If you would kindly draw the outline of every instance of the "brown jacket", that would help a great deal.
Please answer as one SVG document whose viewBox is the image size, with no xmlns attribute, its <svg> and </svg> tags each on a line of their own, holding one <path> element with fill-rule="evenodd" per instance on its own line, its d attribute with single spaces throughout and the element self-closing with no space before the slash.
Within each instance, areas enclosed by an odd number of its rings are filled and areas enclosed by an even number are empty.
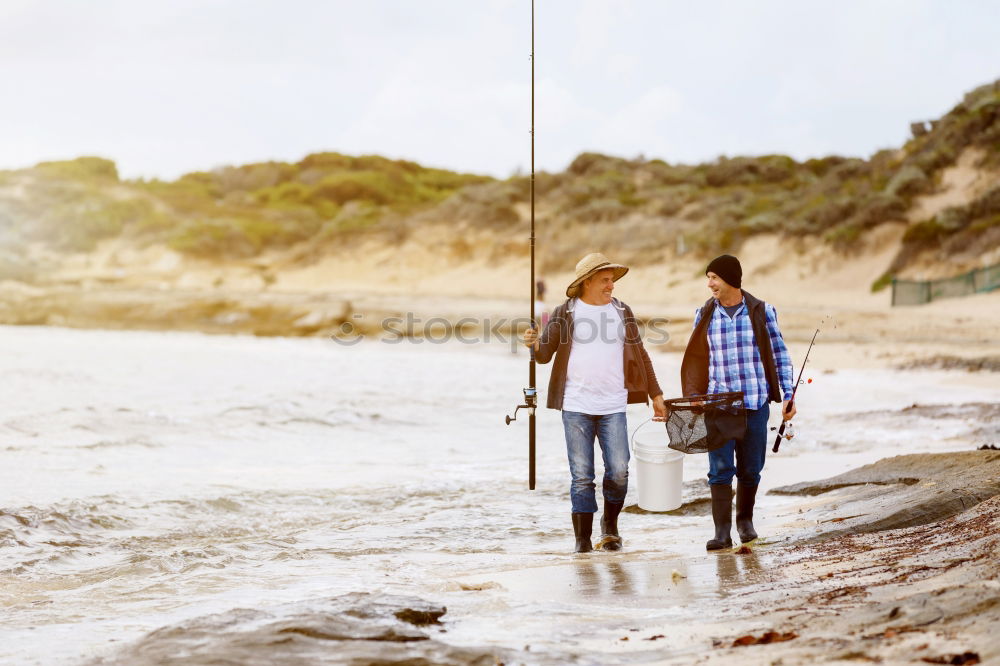
<svg viewBox="0 0 1000 666">
<path fill-rule="evenodd" d="M 555 356 L 555 361 L 550 377 L 547 395 L 547 408 L 562 410 L 568 364 L 573 338 L 573 298 L 556 307 L 539 340 L 539 349 L 535 353 L 535 360 L 543 364 L 547 363 Z M 625 322 L 625 341 L 623 355 L 625 386 L 628 392 L 628 403 L 647 403 L 649 399 L 662 394 L 649 357 L 641 340 L 638 325 L 630 307 L 614 297 L 612 301 Z"/>
</svg>

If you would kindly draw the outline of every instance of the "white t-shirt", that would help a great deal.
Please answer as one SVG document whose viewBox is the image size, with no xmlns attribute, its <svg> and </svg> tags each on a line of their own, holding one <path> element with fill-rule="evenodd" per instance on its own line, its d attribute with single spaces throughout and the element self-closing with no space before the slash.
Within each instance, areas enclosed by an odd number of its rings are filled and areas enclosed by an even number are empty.
<svg viewBox="0 0 1000 666">
<path fill-rule="evenodd" d="M 562 410 L 595 415 L 605 415 L 626 411 L 628 392 L 624 385 L 623 356 L 625 338 L 624 321 L 614 304 L 595 306 L 576 299 L 573 315 L 574 321 L 573 342 L 569 358 Z"/>
</svg>

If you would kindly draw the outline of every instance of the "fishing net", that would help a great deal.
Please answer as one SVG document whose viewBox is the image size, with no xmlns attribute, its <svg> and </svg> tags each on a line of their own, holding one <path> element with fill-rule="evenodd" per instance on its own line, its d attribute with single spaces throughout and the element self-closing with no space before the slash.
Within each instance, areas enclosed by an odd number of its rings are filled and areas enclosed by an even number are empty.
<svg viewBox="0 0 1000 666">
<path fill-rule="evenodd" d="M 742 439 L 746 428 L 746 418 L 742 392 L 726 392 L 666 400 L 667 411 L 666 428 L 669 438 L 669 447 L 684 453 L 705 453 L 719 448 L 731 439 Z"/>
</svg>

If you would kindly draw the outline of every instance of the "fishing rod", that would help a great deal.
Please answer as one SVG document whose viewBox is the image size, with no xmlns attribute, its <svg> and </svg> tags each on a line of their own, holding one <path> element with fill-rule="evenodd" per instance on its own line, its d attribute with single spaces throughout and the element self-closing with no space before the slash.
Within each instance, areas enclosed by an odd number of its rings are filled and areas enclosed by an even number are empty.
<svg viewBox="0 0 1000 666">
<path fill-rule="evenodd" d="M 801 383 L 804 369 L 808 361 L 809 355 L 820 329 L 816 329 L 813 336 L 803 362 L 790 400 L 788 406 L 785 411 L 793 406 L 798 387 Z M 785 431 L 786 424 L 791 425 L 788 421 L 783 420 L 778 431 L 773 447 L 772 452 L 777 453 L 779 449 L 780 443 Z M 789 439 L 792 437 L 789 434 Z"/>
<path fill-rule="evenodd" d="M 531 167 L 529 185 L 530 211 L 530 281 L 529 292 L 530 314 L 530 326 L 535 329 L 535 305 L 536 297 L 535 266 L 535 151 L 534 147 L 535 131 L 534 127 L 535 87 L 534 30 L 535 4 L 533 0 L 531 6 L 531 116 L 530 123 Z M 529 490 L 535 490 L 536 426 L 537 392 L 536 387 L 536 366 L 534 344 L 529 349 L 529 372 L 528 387 L 523 389 L 524 403 L 516 406 L 514 414 L 505 417 L 507 426 L 516 418 L 517 412 L 523 408 L 529 411 L 528 434 L 528 461 L 529 465 L 528 476 Z"/>
</svg>

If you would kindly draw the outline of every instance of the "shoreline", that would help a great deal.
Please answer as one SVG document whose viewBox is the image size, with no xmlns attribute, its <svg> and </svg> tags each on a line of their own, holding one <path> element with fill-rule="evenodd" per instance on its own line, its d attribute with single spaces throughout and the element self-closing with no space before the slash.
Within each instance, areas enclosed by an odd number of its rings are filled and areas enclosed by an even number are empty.
<svg viewBox="0 0 1000 666">
<path fill-rule="evenodd" d="M 183 331 L 220 335 L 250 335 L 258 337 L 324 337 L 349 346 L 359 341 L 425 340 L 437 343 L 454 339 L 476 343 L 504 342 L 510 346 L 512 336 L 526 327 L 527 318 L 516 299 L 487 298 L 483 299 L 355 292 L 338 295 L 315 291 L 241 290 L 190 288 L 160 290 L 149 288 L 93 284 L 36 286 L 0 280 L 0 325 L 110 330 Z M 815 352 L 827 368 L 848 367 L 942 368 L 994 372 L 1000 370 L 996 331 L 1000 329 L 1000 292 L 904 308 L 829 307 L 825 305 L 781 307 L 779 317 L 785 338 L 790 344 L 807 342 L 818 327 L 821 331 Z M 683 352 L 690 329 L 694 305 L 665 307 L 640 301 L 635 307 L 650 352 Z"/>
</svg>

